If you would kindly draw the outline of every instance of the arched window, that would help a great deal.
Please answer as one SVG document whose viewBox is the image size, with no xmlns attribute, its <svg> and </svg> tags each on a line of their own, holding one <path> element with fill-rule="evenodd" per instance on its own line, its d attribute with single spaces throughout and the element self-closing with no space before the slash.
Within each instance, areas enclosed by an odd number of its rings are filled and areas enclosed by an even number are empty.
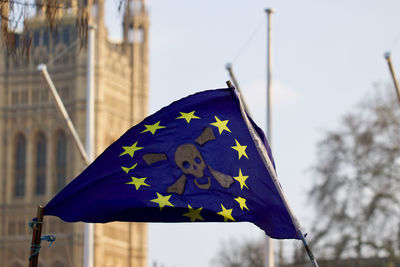
<svg viewBox="0 0 400 267">
<path fill-rule="evenodd" d="M 22 197 L 25 195 L 25 191 L 26 169 L 26 140 L 24 136 L 25 135 L 19 134 L 16 137 L 15 145 L 14 172 L 14 196 L 18 197 Z"/>
<path fill-rule="evenodd" d="M 56 136 L 56 168 L 56 191 L 60 190 L 65 186 L 66 182 L 66 176 L 67 154 L 67 142 L 65 133 L 61 131 L 59 131 Z"/>
<path fill-rule="evenodd" d="M 46 139 L 43 133 L 39 133 L 36 138 L 35 151 L 35 185 L 35 194 L 38 195 L 42 195 L 45 193 L 46 185 L 46 157 L 47 159 L 46 150 Z"/>
</svg>

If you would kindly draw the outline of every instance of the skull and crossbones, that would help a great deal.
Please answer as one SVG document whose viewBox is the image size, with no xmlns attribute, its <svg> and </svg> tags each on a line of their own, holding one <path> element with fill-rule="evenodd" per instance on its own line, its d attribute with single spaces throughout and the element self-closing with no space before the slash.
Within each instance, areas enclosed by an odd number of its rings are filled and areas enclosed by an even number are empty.
<svg viewBox="0 0 400 267">
<path fill-rule="evenodd" d="M 179 146 L 176 150 L 174 156 L 175 163 L 181 170 L 183 174 L 172 184 L 165 190 L 169 193 L 183 194 L 184 192 L 189 175 L 193 176 L 195 185 L 200 189 L 207 190 L 211 187 L 211 181 L 210 177 L 204 177 L 206 166 L 214 178 L 223 188 L 229 188 L 233 182 L 233 178 L 230 176 L 215 170 L 210 166 L 207 166 L 200 152 L 194 144 L 190 143 L 186 143 Z M 210 141 L 215 139 L 214 133 L 210 127 L 206 127 L 203 131 L 201 135 L 194 141 L 201 146 Z M 161 160 L 166 160 L 167 158 L 165 154 L 157 153 L 144 154 L 143 158 L 148 165 Z M 203 182 L 205 180 L 208 182 Z"/>
</svg>

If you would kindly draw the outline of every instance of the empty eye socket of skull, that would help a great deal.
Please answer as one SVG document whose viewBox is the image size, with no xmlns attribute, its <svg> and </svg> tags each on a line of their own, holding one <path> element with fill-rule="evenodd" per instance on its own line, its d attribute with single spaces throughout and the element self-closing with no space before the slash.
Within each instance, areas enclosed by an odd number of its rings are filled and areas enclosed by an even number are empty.
<svg viewBox="0 0 400 267">
<path fill-rule="evenodd" d="M 188 169 L 192 166 L 191 165 L 188 161 L 184 161 L 182 164 L 183 168 Z"/>
<path fill-rule="evenodd" d="M 203 177 L 204 175 L 204 170 L 206 166 L 201 154 L 193 144 L 181 144 L 177 149 L 175 153 L 175 162 L 181 169 L 185 174 L 190 174 L 198 178 Z"/>
<path fill-rule="evenodd" d="M 182 164 L 183 168 L 186 169 L 190 169 L 192 167 L 195 169 L 197 169 L 197 166 L 195 165 L 191 166 L 192 164 L 190 162 L 186 161 L 185 160 Z M 202 160 L 198 157 L 197 156 L 194 160 L 195 163 L 200 165 L 202 162 Z"/>
</svg>

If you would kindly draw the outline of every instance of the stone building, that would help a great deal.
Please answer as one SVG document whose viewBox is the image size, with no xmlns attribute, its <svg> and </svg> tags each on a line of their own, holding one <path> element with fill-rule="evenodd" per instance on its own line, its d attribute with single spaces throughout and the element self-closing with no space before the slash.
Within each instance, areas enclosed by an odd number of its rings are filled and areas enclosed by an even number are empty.
<svg viewBox="0 0 400 267">
<path fill-rule="evenodd" d="M 32 33 L 31 56 L 29 61 L 8 56 L 4 47 L 0 51 L 0 262 L 0 267 L 20 267 L 27 266 L 31 239 L 31 234 L 28 230 L 28 223 L 35 216 L 38 204 L 45 205 L 55 194 L 86 167 L 74 143 L 64 121 L 57 110 L 47 84 L 37 69 L 38 64 L 47 62 L 47 68 L 60 94 L 81 139 L 85 139 L 87 50 L 80 47 L 76 25 L 78 6 L 83 6 L 89 1 L 81 0 L 65 1 L 65 6 L 59 14 L 56 33 L 49 33 L 41 7 L 36 9 L 36 14 L 25 21 L 25 25 Z M 131 126 L 140 121 L 147 114 L 148 92 L 148 34 L 149 20 L 144 0 L 129 0 L 123 18 L 123 40 L 117 43 L 109 41 L 104 19 L 104 0 L 96 0 L 92 9 L 93 21 L 97 26 L 95 42 L 95 154 L 99 154 Z M 143 223 L 116 223 L 96 224 L 94 240 L 94 263 L 96 267 L 147 267 L 147 226 Z M 44 217 L 43 235 L 52 233 L 58 240 L 48 249 L 43 242 L 39 258 L 39 267 L 83 267 L 83 223 L 65 223 L 54 217 Z M 15 34 L 16 46 L 21 45 L 21 34 Z"/>
</svg>

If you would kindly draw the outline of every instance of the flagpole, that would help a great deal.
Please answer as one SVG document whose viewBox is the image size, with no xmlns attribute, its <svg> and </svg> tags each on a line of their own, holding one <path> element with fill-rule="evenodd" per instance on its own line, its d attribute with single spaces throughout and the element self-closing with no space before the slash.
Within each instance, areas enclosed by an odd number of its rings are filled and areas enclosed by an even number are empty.
<svg viewBox="0 0 400 267">
<path fill-rule="evenodd" d="M 306 252 L 310 259 L 313 266 L 314 267 L 319 267 L 315 257 L 312 252 L 312 251 L 307 242 L 304 235 L 301 230 L 302 229 L 298 228 L 298 234 L 305 248 Z"/>
<path fill-rule="evenodd" d="M 88 33 L 87 66 L 87 82 L 86 111 L 86 137 L 85 141 L 86 153 L 88 157 L 90 164 L 93 160 L 94 156 L 94 99 L 95 98 L 94 91 L 94 51 L 95 33 L 96 25 L 89 25 Z M 84 223 L 84 267 L 94 267 L 94 224 L 90 223 Z"/>
<path fill-rule="evenodd" d="M 265 155 L 262 158 L 266 167 L 277 190 L 287 210 L 296 229 L 298 237 L 302 242 L 309 257 L 313 266 L 314 267 L 319 267 L 317 262 L 308 244 L 296 218 L 290 207 L 279 182 L 273 165 L 269 157 L 265 146 L 263 142 L 255 131 L 246 114 L 244 105 L 243 100 L 240 95 L 240 93 L 237 93 L 239 99 L 242 116 L 244 120 L 248 126 L 254 142 L 255 142 L 256 146 L 259 151 L 260 155 Z M 232 83 L 230 81 L 226 81 L 228 87 L 232 87 Z"/>
<path fill-rule="evenodd" d="M 272 123 L 271 119 L 272 117 L 271 113 L 272 111 L 271 102 L 272 104 L 271 95 L 271 77 L 272 69 L 271 56 L 272 52 L 271 41 L 271 17 L 275 10 L 273 8 L 264 9 L 267 15 L 267 109 L 266 113 L 267 113 L 266 123 L 267 129 L 266 133 L 269 144 L 272 146 Z M 267 236 L 266 240 L 264 266 L 267 267 L 274 267 L 274 255 L 273 240 Z"/>
<path fill-rule="evenodd" d="M 267 119 L 266 117 L 267 125 L 267 137 L 270 144 L 271 145 L 272 144 L 271 139 L 272 141 L 272 106 L 271 108 L 272 101 L 271 97 L 272 75 L 272 59 L 271 61 L 272 53 L 272 49 L 271 34 L 272 36 L 271 18 L 272 14 L 276 11 L 272 8 L 268 8 L 270 9 L 264 9 L 267 14 L 267 71 L 266 75 L 267 81 L 266 87 L 267 85 Z"/>
<path fill-rule="evenodd" d="M 390 52 L 386 52 L 384 56 L 387 61 L 389 68 L 393 81 L 397 95 L 399 101 L 400 103 L 400 89 L 398 80 L 395 73 L 394 68 L 391 61 L 391 56 Z"/>
<path fill-rule="evenodd" d="M 86 152 L 77 132 L 77 131 L 72 122 L 57 90 L 47 70 L 47 66 L 44 64 L 39 64 L 37 68 L 42 74 L 44 78 L 48 84 L 50 89 L 50 91 L 54 98 L 56 106 L 63 117 L 69 129 L 75 143 L 76 144 L 82 158 L 86 165 L 89 165 L 89 160 Z"/>
<path fill-rule="evenodd" d="M 231 78 L 236 89 L 240 92 L 241 92 L 238 82 L 237 83 L 236 77 L 233 72 L 232 65 L 233 64 L 227 63 L 226 66 L 226 68 Z"/>
<path fill-rule="evenodd" d="M 31 248 L 29 260 L 29 267 L 37 267 L 38 265 L 38 260 L 41 241 L 41 236 L 43 220 L 44 211 L 44 207 L 40 205 L 39 205 L 37 210 L 36 221 L 34 221 L 32 235 Z"/>
<path fill-rule="evenodd" d="M 239 85 L 237 81 L 232 68 L 232 64 L 228 64 L 230 63 L 226 64 L 226 69 L 227 69 L 235 87 L 240 94 L 242 93 L 240 89 Z M 243 97 L 242 100 L 242 101 L 244 105 L 246 111 L 251 117 L 251 115 L 246 102 L 245 101 Z M 232 82 L 230 81 L 225 82 L 227 83 L 228 87 L 233 87 Z"/>
</svg>

